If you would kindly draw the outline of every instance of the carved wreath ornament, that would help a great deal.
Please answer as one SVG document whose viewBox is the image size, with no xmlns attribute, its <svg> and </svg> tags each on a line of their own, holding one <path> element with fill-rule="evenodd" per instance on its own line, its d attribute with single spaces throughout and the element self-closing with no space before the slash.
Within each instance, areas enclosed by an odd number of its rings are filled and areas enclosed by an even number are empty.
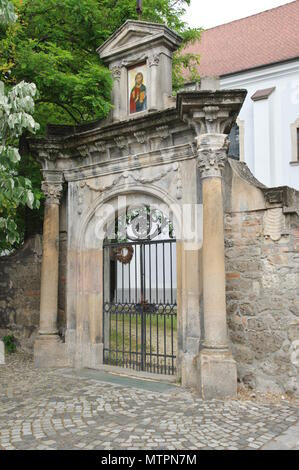
<svg viewBox="0 0 299 470">
<path fill-rule="evenodd" d="M 114 254 L 116 259 L 120 262 L 125 265 L 130 263 L 132 259 L 134 252 L 134 250 L 132 246 L 131 245 L 127 245 L 125 246 L 121 246 L 114 249 Z"/>
</svg>

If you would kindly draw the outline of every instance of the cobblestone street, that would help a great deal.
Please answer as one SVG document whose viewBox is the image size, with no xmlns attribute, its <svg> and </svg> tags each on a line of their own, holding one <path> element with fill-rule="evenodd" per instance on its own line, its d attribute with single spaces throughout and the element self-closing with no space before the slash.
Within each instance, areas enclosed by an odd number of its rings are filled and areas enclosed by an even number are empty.
<svg viewBox="0 0 299 470">
<path fill-rule="evenodd" d="M 299 408 L 295 401 L 284 401 L 269 403 L 260 401 L 238 400 L 204 402 L 195 395 L 172 384 L 160 383 L 117 376 L 106 372 L 61 370 L 35 370 L 29 357 L 16 354 L 8 357 L 8 364 L 0 367 L 0 450 L 27 449 L 156 449 L 162 450 L 189 449 L 238 449 L 299 448 L 298 424 Z"/>
</svg>

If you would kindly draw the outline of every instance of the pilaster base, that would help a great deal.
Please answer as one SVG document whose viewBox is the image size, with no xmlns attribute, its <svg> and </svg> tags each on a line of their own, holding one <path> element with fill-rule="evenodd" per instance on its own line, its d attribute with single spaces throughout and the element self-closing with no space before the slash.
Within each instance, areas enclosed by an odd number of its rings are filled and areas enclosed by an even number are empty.
<svg viewBox="0 0 299 470">
<path fill-rule="evenodd" d="M 204 349 L 200 352 L 199 359 L 199 377 L 200 391 L 203 399 L 217 399 L 232 398 L 237 396 L 237 368 L 236 363 L 232 357 L 231 351 L 220 351 Z"/>
<path fill-rule="evenodd" d="M 182 386 L 191 389 L 198 390 L 199 386 L 199 382 L 198 361 L 198 355 L 185 353 L 182 358 L 181 371 L 181 382 Z"/>
<path fill-rule="evenodd" d="M 35 367 L 40 368 L 60 368 L 69 366 L 69 362 L 67 358 L 66 349 L 66 345 L 61 340 L 58 335 L 39 335 L 36 340 L 34 346 L 34 361 Z"/>
<path fill-rule="evenodd" d="M 76 355 L 75 368 L 85 368 L 96 369 L 103 364 L 103 350 L 104 346 L 103 343 L 98 343 L 94 344 L 88 343 L 83 344 L 77 344 L 76 349 Z"/>
</svg>

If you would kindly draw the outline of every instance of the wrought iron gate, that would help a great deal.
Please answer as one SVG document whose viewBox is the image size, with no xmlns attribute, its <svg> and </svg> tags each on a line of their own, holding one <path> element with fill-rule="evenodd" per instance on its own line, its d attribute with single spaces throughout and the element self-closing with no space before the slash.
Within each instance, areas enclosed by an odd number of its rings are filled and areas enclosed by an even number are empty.
<svg viewBox="0 0 299 470">
<path fill-rule="evenodd" d="M 104 354 L 104 363 L 133 369 L 162 374 L 175 374 L 176 370 L 177 331 L 176 244 L 174 239 L 153 241 L 141 240 L 133 242 L 115 243 L 108 242 L 104 243 L 104 304 L 103 308 Z"/>
</svg>

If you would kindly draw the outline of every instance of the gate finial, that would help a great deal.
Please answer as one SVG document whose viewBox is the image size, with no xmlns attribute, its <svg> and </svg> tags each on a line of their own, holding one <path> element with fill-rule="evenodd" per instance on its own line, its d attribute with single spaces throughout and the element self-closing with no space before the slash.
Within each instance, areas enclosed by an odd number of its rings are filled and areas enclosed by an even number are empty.
<svg viewBox="0 0 299 470">
<path fill-rule="evenodd" d="M 139 20 L 141 20 L 142 12 L 142 0 L 137 0 L 136 9 L 138 16 Z"/>
</svg>

